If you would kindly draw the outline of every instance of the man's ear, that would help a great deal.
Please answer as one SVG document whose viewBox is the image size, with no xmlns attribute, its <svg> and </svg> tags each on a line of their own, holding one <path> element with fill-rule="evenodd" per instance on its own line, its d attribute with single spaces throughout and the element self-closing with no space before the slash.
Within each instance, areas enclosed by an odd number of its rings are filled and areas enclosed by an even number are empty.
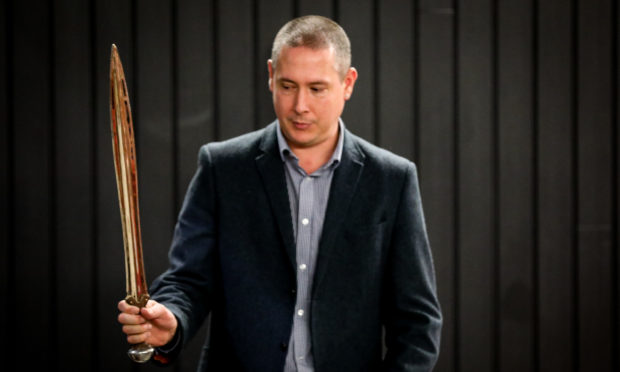
<svg viewBox="0 0 620 372">
<path fill-rule="evenodd" d="M 268 59 L 267 64 L 268 68 L 268 72 L 269 76 L 268 83 L 269 90 L 273 92 L 273 67 L 272 60 L 270 59 Z"/>
<path fill-rule="evenodd" d="M 343 83 L 345 84 L 344 95 L 345 100 L 351 99 L 350 98 L 353 92 L 354 86 L 358 76 L 357 70 L 353 67 L 350 67 L 345 76 Z"/>
</svg>

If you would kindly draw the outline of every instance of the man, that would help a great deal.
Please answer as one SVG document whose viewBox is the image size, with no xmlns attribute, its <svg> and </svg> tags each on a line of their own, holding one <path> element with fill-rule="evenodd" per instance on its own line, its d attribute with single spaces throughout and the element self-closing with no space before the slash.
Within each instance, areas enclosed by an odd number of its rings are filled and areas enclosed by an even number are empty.
<svg viewBox="0 0 620 372">
<path fill-rule="evenodd" d="M 191 183 L 175 231 L 170 257 L 170 268 L 153 283 L 151 302 L 142 311 L 121 301 L 119 319 L 130 343 L 146 342 L 158 348 L 155 359 L 165 363 L 174 358 L 208 314 L 212 314 L 210 341 L 205 345 L 198 370 L 229 371 L 431 371 L 438 355 L 441 315 L 437 299 L 433 265 L 424 222 L 415 166 L 410 162 L 367 143 L 348 132 L 339 118 L 352 93 L 358 72 L 350 66 L 350 43 L 343 29 L 334 22 L 316 15 L 291 20 L 277 33 L 268 65 L 269 81 L 277 120 L 264 129 L 221 143 L 211 143 L 200 149 L 198 170 Z M 386 355 L 382 359 L 382 326 L 385 330 Z"/>
</svg>

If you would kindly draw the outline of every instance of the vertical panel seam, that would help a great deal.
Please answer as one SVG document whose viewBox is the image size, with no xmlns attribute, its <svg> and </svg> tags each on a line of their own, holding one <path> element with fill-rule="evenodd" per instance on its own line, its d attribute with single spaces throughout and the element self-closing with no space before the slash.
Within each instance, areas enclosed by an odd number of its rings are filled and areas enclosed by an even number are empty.
<svg viewBox="0 0 620 372">
<path fill-rule="evenodd" d="M 14 196 L 15 184 L 15 169 L 14 164 L 15 160 L 14 131 L 14 66 L 14 57 L 13 2 L 9 0 L 5 2 L 6 16 L 6 38 L 7 52 L 5 56 L 7 65 L 6 74 L 7 88 L 6 86 L 8 104 L 7 111 L 7 150 L 8 179 L 7 186 L 8 190 L 7 212 L 9 217 L 7 223 L 9 250 L 8 248 L 7 283 L 7 291 L 8 299 L 12 299 L 16 298 L 15 284 L 15 263 L 16 259 L 15 250 L 15 200 Z M 14 342 L 9 342 L 8 337 L 4 337 L 6 344 L 6 356 L 15 355 L 16 346 Z M 7 320 L 7 334 L 12 335 L 16 335 L 16 322 Z M 16 306 L 9 306 L 7 310 L 8 319 L 16 319 Z"/>
<path fill-rule="evenodd" d="M 172 199 L 171 206 L 172 208 L 173 224 L 178 212 L 179 204 L 178 196 L 179 194 L 180 173 L 179 154 L 179 133 L 180 129 L 179 106 L 179 75 L 178 68 L 179 64 L 178 47 L 178 37 L 179 39 L 178 27 L 179 23 L 178 18 L 178 3 L 174 0 L 170 0 L 169 4 L 171 15 L 170 19 L 171 41 L 170 51 L 171 55 L 171 79 L 172 91 L 171 104 L 172 148 L 172 167 L 171 171 L 172 175 Z M 182 369 L 183 360 L 182 356 L 174 366 L 174 372 L 180 372 Z"/>
<path fill-rule="evenodd" d="M 500 371 L 499 347 L 500 343 L 500 279 L 499 270 L 500 258 L 499 235 L 500 218 L 499 203 L 499 178 L 500 174 L 499 165 L 499 83 L 499 64 L 498 60 L 499 40 L 499 11 L 498 0 L 492 0 L 492 41 L 493 45 L 492 50 L 492 81 L 493 99 L 491 115 L 493 119 L 493 183 L 493 210 L 494 220 L 492 237 L 493 243 L 493 291 L 494 295 L 493 324 L 493 336 L 494 342 L 492 346 L 492 354 L 493 370 Z"/>
<path fill-rule="evenodd" d="M 58 255 L 57 211 L 58 207 L 57 197 L 56 176 L 58 167 L 56 155 L 56 140 L 57 132 L 56 127 L 57 121 L 56 117 L 57 111 L 55 105 L 55 90 L 57 82 L 55 73 L 56 69 L 56 56 L 54 44 L 56 34 L 55 29 L 56 12 L 54 7 L 55 2 L 48 2 L 48 51 L 49 55 L 48 74 L 50 81 L 48 93 L 49 95 L 49 106 L 50 122 L 48 139 L 49 143 L 48 155 L 50 160 L 50 165 L 48 170 L 49 214 L 48 213 L 49 223 L 50 246 L 49 249 L 50 257 L 49 264 L 51 289 L 49 295 L 50 316 L 51 320 L 49 341 L 52 346 L 52 351 L 50 357 L 50 364 L 53 368 L 58 366 L 58 351 L 59 343 L 57 342 L 58 328 L 58 311 L 57 307 L 58 289 L 58 277 L 57 273 Z"/>
<path fill-rule="evenodd" d="M 339 0 L 333 0 L 332 3 L 332 10 L 333 20 L 338 23 L 339 21 L 340 15 Z"/>
<path fill-rule="evenodd" d="M 213 0 L 212 6 L 213 10 L 212 9 L 213 45 L 212 55 L 213 57 L 213 127 L 213 140 L 220 140 L 219 120 L 220 112 L 218 96 L 220 82 L 219 75 L 219 27 L 218 17 L 219 5 L 218 0 Z"/>
<path fill-rule="evenodd" d="M 259 109 L 258 91 L 259 87 L 259 71 L 258 67 L 259 63 L 259 43 L 258 8 L 258 0 L 251 0 L 252 22 L 252 57 L 252 82 L 253 86 L 251 90 L 253 94 L 252 101 L 253 99 L 253 116 L 254 120 L 253 129 L 258 129 L 263 125 L 259 121 L 258 115 Z"/>
<path fill-rule="evenodd" d="M 571 17 L 572 23 L 571 27 L 572 49 L 572 62 L 571 66 L 572 84 L 572 140 L 572 147 L 573 189 L 573 204 L 572 227 L 573 235 L 572 239 L 573 243 L 572 247 L 573 259 L 572 263 L 573 279 L 573 323 L 574 335 L 572 349 L 574 370 L 579 370 L 580 362 L 580 352 L 579 348 L 580 340 L 579 301 L 579 235 L 578 231 L 579 211 L 579 106 L 578 102 L 579 94 L 579 72 L 578 68 L 579 38 L 578 0 L 571 0 L 571 8 L 572 12 Z"/>
<path fill-rule="evenodd" d="M 413 66 L 412 76 L 413 98 L 413 110 L 412 114 L 413 118 L 413 158 L 414 162 L 419 163 L 420 159 L 420 128 L 421 126 L 419 122 L 420 100 L 420 78 L 419 80 L 420 60 L 419 56 L 420 43 L 419 36 L 420 38 L 419 12 L 418 1 L 415 1 L 412 6 L 413 32 L 412 42 Z M 421 171 L 420 166 L 418 168 L 420 173 Z"/>
<path fill-rule="evenodd" d="M 98 137 L 96 125 L 97 123 L 97 113 L 96 106 L 98 98 L 97 89 L 97 69 L 96 50 L 97 40 L 96 17 L 96 0 L 89 0 L 89 33 L 90 43 L 89 47 L 90 59 L 90 84 L 91 92 L 90 96 L 91 114 L 91 130 L 90 171 L 91 193 L 90 197 L 91 221 L 91 292 L 92 296 L 91 303 L 91 314 L 93 320 L 99 319 L 98 292 L 98 278 L 99 274 L 97 258 L 98 246 L 97 234 L 99 230 L 98 225 L 99 220 L 98 215 L 99 212 L 97 202 L 98 185 L 97 146 Z M 99 371 L 99 333 L 96 320 L 90 324 L 92 363 L 91 367 L 93 371 Z"/>
<path fill-rule="evenodd" d="M 136 150 L 136 156 L 137 154 L 137 150 L 140 146 L 141 138 L 140 133 L 141 129 L 139 114 L 139 108 L 140 104 L 139 99 L 139 79 L 140 46 L 138 42 L 138 20 L 139 22 L 137 7 L 137 0 L 131 0 L 130 9 L 130 23 L 131 21 L 130 34 L 132 49 L 131 57 L 132 75 L 131 83 L 132 89 L 129 90 L 134 92 L 133 97 L 129 99 L 133 101 L 132 120 L 134 135 L 134 139 Z M 138 175 L 139 173 L 140 167 L 138 167 Z M 126 78 L 127 86 L 129 83 Z"/>
<path fill-rule="evenodd" d="M 539 177 L 539 135 L 538 131 L 539 117 L 538 93 L 539 83 L 539 66 L 538 62 L 539 48 L 538 36 L 539 28 L 539 21 L 538 0 L 532 0 L 531 4 L 532 8 L 532 33 L 531 37 L 532 47 L 532 55 L 531 59 L 532 67 L 532 179 L 531 183 L 532 201 L 532 214 L 533 218 L 532 227 L 532 248 L 533 268 L 532 272 L 533 288 L 532 314 L 533 320 L 533 340 L 532 344 L 533 360 L 533 370 L 538 372 L 540 363 L 540 357 L 539 353 L 540 345 L 539 339 L 540 333 L 540 312 L 539 306 L 540 302 L 539 273 L 540 264 L 539 249 L 539 232 L 538 228 L 539 220 L 539 197 L 538 193 Z"/>
<path fill-rule="evenodd" d="M 612 118 L 611 126 L 612 130 L 611 142 L 612 154 L 612 230 L 616 232 L 612 235 L 612 292 L 612 323 L 615 327 L 612 331 L 612 355 L 616 356 L 612 360 L 612 369 L 616 371 L 620 370 L 620 354 L 617 352 L 620 348 L 620 318 L 619 289 L 620 283 L 618 255 L 618 244 L 619 240 L 618 221 L 618 130 L 618 23 L 618 6 L 617 1 L 611 1 L 611 12 L 610 12 L 612 28 L 612 47 L 611 58 L 612 92 L 611 96 Z"/>
<path fill-rule="evenodd" d="M 179 193 L 180 171 L 179 156 L 179 77 L 178 68 L 179 64 L 178 47 L 178 5 L 176 1 L 170 0 L 169 4 L 171 12 L 171 64 L 172 96 L 172 110 L 171 115 L 172 123 L 172 176 L 173 180 L 172 185 L 172 216 L 176 216 L 179 205 L 178 197 Z"/>
<path fill-rule="evenodd" d="M 179 193 L 180 172 L 179 155 L 179 125 L 180 121 L 179 116 L 179 76 L 178 67 L 179 63 L 178 50 L 178 5 L 176 1 L 170 0 L 169 4 L 171 13 L 170 20 L 171 24 L 170 28 L 171 32 L 171 45 L 170 49 L 171 55 L 171 67 L 172 103 L 171 107 L 172 133 L 172 167 L 171 171 L 172 175 L 172 200 L 170 206 L 172 208 L 173 224 L 179 205 L 178 197 Z M 173 369 L 177 372 L 181 372 L 183 358 L 180 359 Z"/>
<path fill-rule="evenodd" d="M 373 75 L 373 82 L 374 88 L 373 92 L 374 108 L 374 121 L 373 125 L 374 133 L 374 143 L 380 147 L 380 130 L 379 123 L 381 111 L 380 98 L 380 43 L 380 29 L 379 25 L 380 21 L 380 13 L 379 0 L 373 0 L 372 7 L 373 5 L 373 32 L 375 53 L 373 53 L 373 62 L 374 66 Z"/>
<path fill-rule="evenodd" d="M 460 272 L 461 262 L 459 238 L 460 234 L 460 195 L 459 191 L 460 171 L 459 163 L 460 139 L 459 90 L 460 86 L 458 76 L 460 64 L 459 53 L 459 36 L 460 16 L 458 0 L 452 0 L 452 6 L 454 11 L 452 20 L 452 52 L 453 56 L 452 75 L 452 82 L 453 94 L 452 98 L 453 122 L 453 187 L 454 202 L 453 209 L 453 237 L 454 271 L 453 281 L 454 315 L 454 359 L 453 363 L 454 371 L 459 372 L 461 355 L 460 350 L 461 346 L 460 339 L 460 299 L 459 295 L 460 291 Z"/>
</svg>

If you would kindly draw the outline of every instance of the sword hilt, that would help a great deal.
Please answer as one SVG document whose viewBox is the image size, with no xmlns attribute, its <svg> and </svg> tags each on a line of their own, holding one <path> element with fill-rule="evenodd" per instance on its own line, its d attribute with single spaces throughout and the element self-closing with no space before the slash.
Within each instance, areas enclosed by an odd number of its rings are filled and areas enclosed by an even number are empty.
<svg viewBox="0 0 620 372">
<path fill-rule="evenodd" d="M 133 345 L 128 351 L 127 353 L 131 360 L 138 363 L 144 363 L 148 361 L 152 356 L 154 352 L 154 348 L 149 344 L 144 342 L 142 343 Z M 125 300 L 129 305 L 136 306 L 140 308 L 146 307 L 146 305 L 149 299 L 149 294 L 143 294 L 138 297 L 128 295 Z"/>
</svg>

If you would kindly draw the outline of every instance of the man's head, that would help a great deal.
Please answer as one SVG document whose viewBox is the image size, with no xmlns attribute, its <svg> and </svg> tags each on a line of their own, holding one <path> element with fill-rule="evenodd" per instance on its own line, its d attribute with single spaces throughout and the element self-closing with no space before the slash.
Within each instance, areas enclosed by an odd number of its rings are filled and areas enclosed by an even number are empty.
<svg viewBox="0 0 620 372">
<path fill-rule="evenodd" d="M 309 149 L 328 152 L 335 146 L 338 132 L 338 120 L 344 108 L 345 101 L 350 98 L 358 72 L 350 66 L 351 57 L 349 40 L 341 27 L 327 18 L 316 16 L 307 16 L 289 21 L 278 33 L 274 41 L 272 57 L 268 62 L 269 76 L 269 87 L 273 94 L 274 109 L 279 121 L 282 132 L 292 150 L 301 149 Z"/>
<path fill-rule="evenodd" d="M 325 17 L 311 15 L 293 19 L 284 25 L 277 34 L 274 40 L 271 55 L 272 66 L 277 69 L 277 63 L 283 47 L 306 47 L 313 50 L 328 49 L 333 47 L 336 65 L 335 68 L 343 79 L 351 65 L 351 48 L 349 39 L 342 27 L 335 22 Z"/>
</svg>

